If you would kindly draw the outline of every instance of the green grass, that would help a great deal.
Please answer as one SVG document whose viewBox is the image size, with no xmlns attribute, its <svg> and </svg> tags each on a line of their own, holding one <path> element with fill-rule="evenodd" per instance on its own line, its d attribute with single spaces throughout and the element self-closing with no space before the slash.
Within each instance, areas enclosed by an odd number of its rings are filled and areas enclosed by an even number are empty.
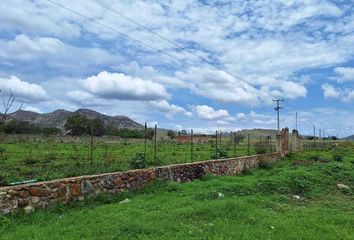
<svg viewBox="0 0 354 240">
<path fill-rule="evenodd" d="M 41 210 L 29 215 L 19 214 L 0 218 L 1 239 L 354 239 L 354 145 L 345 143 L 339 147 L 324 151 L 308 151 L 290 155 L 275 166 L 265 165 L 260 169 L 237 176 L 211 177 L 185 184 L 169 183 L 157 183 L 140 192 L 123 194 L 109 197 L 101 195 L 94 199 L 74 204 L 70 207 L 60 206 L 47 210 Z M 335 184 L 340 182 L 346 184 L 352 189 L 348 191 L 337 190 Z M 341 162 L 333 159 L 333 154 L 339 154 L 343 157 Z M 118 203 L 128 197 L 131 201 L 125 204 Z M 300 195 L 300 200 L 293 199 L 293 195 Z"/>
<path fill-rule="evenodd" d="M 109 138 L 103 137 L 94 139 L 93 160 L 92 165 L 90 158 L 90 139 L 86 137 L 75 138 L 71 137 L 35 136 L 18 135 L 16 136 L 9 136 L 4 144 L 0 144 L 0 148 L 4 150 L 0 157 L 0 186 L 2 181 L 8 183 L 12 182 L 32 179 L 45 180 L 96 173 L 100 173 L 116 171 L 124 171 L 132 168 L 130 162 L 134 155 L 138 153 L 144 153 L 145 148 L 143 140 L 125 140 L 114 138 Z M 197 144 L 193 144 L 193 158 L 191 158 L 191 146 L 189 143 L 183 144 L 174 143 L 170 141 L 160 140 L 157 142 L 156 153 L 156 161 L 153 156 L 153 151 L 154 147 L 153 143 L 150 139 L 147 143 L 146 154 L 148 166 L 156 166 L 213 159 L 215 152 L 215 143 Z M 223 138 L 219 147 L 225 149 L 228 157 L 243 156 L 248 155 L 247 144 L 247 139 L 236 147 L 236 155 L 232 143 L 229 139 Z M 254 146 L 256 140 L 252 139 L 250 146 L 250 154 L 256 153 Z M 273 142 L 272 149 L 266 149 L 274 151 L 275 147 Z"/>
</svg>

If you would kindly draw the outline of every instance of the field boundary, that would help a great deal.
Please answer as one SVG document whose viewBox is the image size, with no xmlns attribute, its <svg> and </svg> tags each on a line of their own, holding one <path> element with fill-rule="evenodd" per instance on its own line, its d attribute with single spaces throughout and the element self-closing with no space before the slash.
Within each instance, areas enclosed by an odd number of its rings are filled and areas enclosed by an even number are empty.
<svg viewBox="0 0 354 240">
<path fill-rule="evenodd" d="M 275 153 L 263 154 L 223 159 L 211 160 L 182 164 L 176 164 L 159 167 L 144 169 L 131 170 L 123 172 L 117 172 L 93 175 L 88 175 L 47 181 L 43 182 L 23 184 L 16 186 L 8 186 L 0 188 L 0 213 L 5 214 L 20 211 L 30 212 L 36 209 L 52 206 L 58 203 L 67 204 L 76 201 L 80 201 L 97 195 L 102 193 L 111 194 L 117 194 L 125 192 L 135 191 L 143 188 L 155 181 L 169 181 L 186 182 L 201 178 L 207 175 L 233 175 L 241 173 L 250 169 L 258 168 L 263 161 L 274 163 L 280 160 L 287 152 L 277 152 Z"/>
</svg>

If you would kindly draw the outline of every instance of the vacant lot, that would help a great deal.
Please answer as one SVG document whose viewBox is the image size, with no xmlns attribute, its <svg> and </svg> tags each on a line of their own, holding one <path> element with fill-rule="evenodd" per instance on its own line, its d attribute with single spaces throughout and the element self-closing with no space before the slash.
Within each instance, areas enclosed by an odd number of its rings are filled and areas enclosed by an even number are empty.
<svg viewBox="0 0 354 240">
<path fill-rule="evenodd" d="M 155 146 L 154 141 L 148 140 L 145 145 L 144 140 L 132 139 L 123 139 L 103 137 L 95 138 L 92 146 L 92 160 L 91 157 L 91 142 L 89 137 L 67 137 L 45 136 L 18 135 L 7 137 L 6 142 L 0 146 L 0 186 L 2 179 L 3 184 L 18 181 L 34 179 L 41 180 L 45 180 L 96 173 L 118 171 L 122 171 L 134 168 L 130 163 L 136 158 L 146 153 L 146 166 L 155 166 L 206 160 L 215 158 L 216 148 L 215 140 L 211 139 L 208 143 L 199 144 L 181 143 L 159 139 L 156 144 L 156 158 L 155 155 Z M 218 141 L 218 152 L 217 157 L 221 158 L 226 157 L 243 156 L 248 154 L 248 144 L 247 139 L 235 146 L 230 139 L 226 137 Z M 265 137 L 261 138 L 263 150 L 269 152 L 275 150 L 274 142 L 268 142 Z M 257 138 L 251 138 L 249 154 L 255 154 L 256 150 L 254 144 L 261 139 Z"/>
<path fill-rule="evenodd" d="M 157 183 L 145 190 L 140 192 L 112 197 L 102 196 L 88 202 L 78 203 L 70 207 L 59 207 L 49 210 L 38 211 L 33 214 L 0 217 L 1 239 L 354 239 L 354 146 L 348 143 L 327 151 L 309 151 L 291 155 L 275 166 L 263 165 L 261 169 L 238 176 L 224 177 L 208 177 L 202 180 L 184 184 L 170 183 Z M 336 189 L 337 182 L 347 185 L 350 189 Z M 127 198 L 131 201 L 122 204 L 118 203 Z"/>
</svg>

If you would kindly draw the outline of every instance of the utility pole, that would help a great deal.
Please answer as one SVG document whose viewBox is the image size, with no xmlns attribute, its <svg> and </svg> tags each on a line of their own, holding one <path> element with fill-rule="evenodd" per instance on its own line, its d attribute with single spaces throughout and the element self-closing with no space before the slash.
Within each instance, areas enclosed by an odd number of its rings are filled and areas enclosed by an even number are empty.
<svg viewBox="0 0 354 240">
<path fill-rule="evenodd" d="M 317 126 L 313 125 L 313 133 L 314 141 L 316 138 L 316 127 Z"/>
<path fill-rule="evenodd" d="M 280 115 L 279 117 L 280 113 L 280 109 L 283 107 L 280 107 L 280 102 L 284 101 L 284 99 L 282 98 L 280 99 L 273 99 L 274 102 L 276 102 L 276 107 L 274 108 L 277 113 L 277 128 L 279 132 L 280 130 L 280 119 L 279 121 Z"/>
<path fill-rule="evenodd" d="M 295 129 L 298 130 L 298 126 L 297 122 L 298 120 L 298 113 L 296 111 L 296 123 L 295 121 L 296 124 Z"/>
</svg>

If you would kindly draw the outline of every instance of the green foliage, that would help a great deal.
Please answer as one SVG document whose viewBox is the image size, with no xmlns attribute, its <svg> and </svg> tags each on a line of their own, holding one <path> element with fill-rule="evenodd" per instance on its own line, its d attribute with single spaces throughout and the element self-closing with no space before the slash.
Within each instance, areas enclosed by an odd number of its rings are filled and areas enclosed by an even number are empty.
<svg viewBox="0 0 354 240">
<path fill-rule="evenodd" d="M 213 153 L 212 158 L 214 159 L 218 159 L 227 158 L 228 156 L 227 149 L 223 148 L 218 148 L 216 152 Z"/>
<path fill-rule="evenodd" d="M 254 145 L 255 150 L 257 154 L 263 154 L 267 153 L 267 146 L 264 142 L 260 141 L 259 142 L 255 142 Z"/>
<path fill-rule="evenodd" d="M 11 120 L 7 122 L 0 128 L 0 132 L 2 132 L 6 134 L 43 134 L 50 135 L 57 134 L 61 132 L 61 130 L 57 128 L 51 128 L 43 127 L 33 124 L 30 123 L 26 121 L 12 120 Z"/>
<path fill-rule="evenodd" d="M 85 135 L 92 135 L 92 132 L 94 136 L 102 136 L 104 133 L 104 124 L 103 120 L 97 118 L 93 119 L 90 119 L 85 116 L 79 114 L 75 114 L 75 115 L 70 116 L 67 120 L 64 126 L 66 130 L 70 131 L 70 135 L 71 134 L 75 136 Z"/>
<path fill-rule="evenodd" d="M 174 139 L 176 136 L 176 132 L 172 130 L 170 130 L 167 132 L 167 136 L 171 138 L 172 139 Z"/>
<path fill-rule="evenodd" d="M 332 156 L 334 161 L 338 162 L 342 162 L 343 160 L 343 154 L 337 150 L 335 149 L 334 148 Z"/>
<path fill-rule="evenodd" d="M 132 169 L 142 169 L 147 167 L 148 166 L 146 157 L 144 153 L 138 153 L 134 154 L 130 161 L 130 165 Z"/>
<path fill-rule="evenodd" d="M 243 141 L 245 137 L 244 135 L 240 134 L 239 135 L 238 133 L 234 135 L 234 141 L 236 144 L 240 144 L 239 143 L 243 142 Z"/>
<path fill-rule="evenodd" d="M 336 183 L 341 182 L 353 188 L 354 166 L 351 162 L 354 156 L 354 149 L 352 145 L 339 151 L 344 155 L 342 162 L 324 162 L 320 159 L 331 159 L 332 151 L 323 151 L 294 153 L 269 169 L 255 170 L 252 175 L 224 176 L 208 176 L 203 179 L 183 184 L 159 182 L 139 191 L 131 193 L 122 193 L 111 196 L 103 195 L 67 206 L 60 206 L 51 209 L 37 210 L 32 214 L 8 215 L 0 218 L 0 230 L 2 239 L 25 239 L 30 236 L 36 239 L 167 239 L 175 240 L 198 239 L 350 239 L 354 236 L 353 221 L 354 202 L 352 190 L 346 191 L 336 189 Z M 312 163 L 308 165 L 293 165 L 293 161 L 305 161 Z M 318 156 L 319 161 L 309 161 L 310 156 Z M 127 198 L 131 201 L 124 204 L 119 203 Z M 292 195 L 299 195 L 299 200 Z"/>
</svg>

